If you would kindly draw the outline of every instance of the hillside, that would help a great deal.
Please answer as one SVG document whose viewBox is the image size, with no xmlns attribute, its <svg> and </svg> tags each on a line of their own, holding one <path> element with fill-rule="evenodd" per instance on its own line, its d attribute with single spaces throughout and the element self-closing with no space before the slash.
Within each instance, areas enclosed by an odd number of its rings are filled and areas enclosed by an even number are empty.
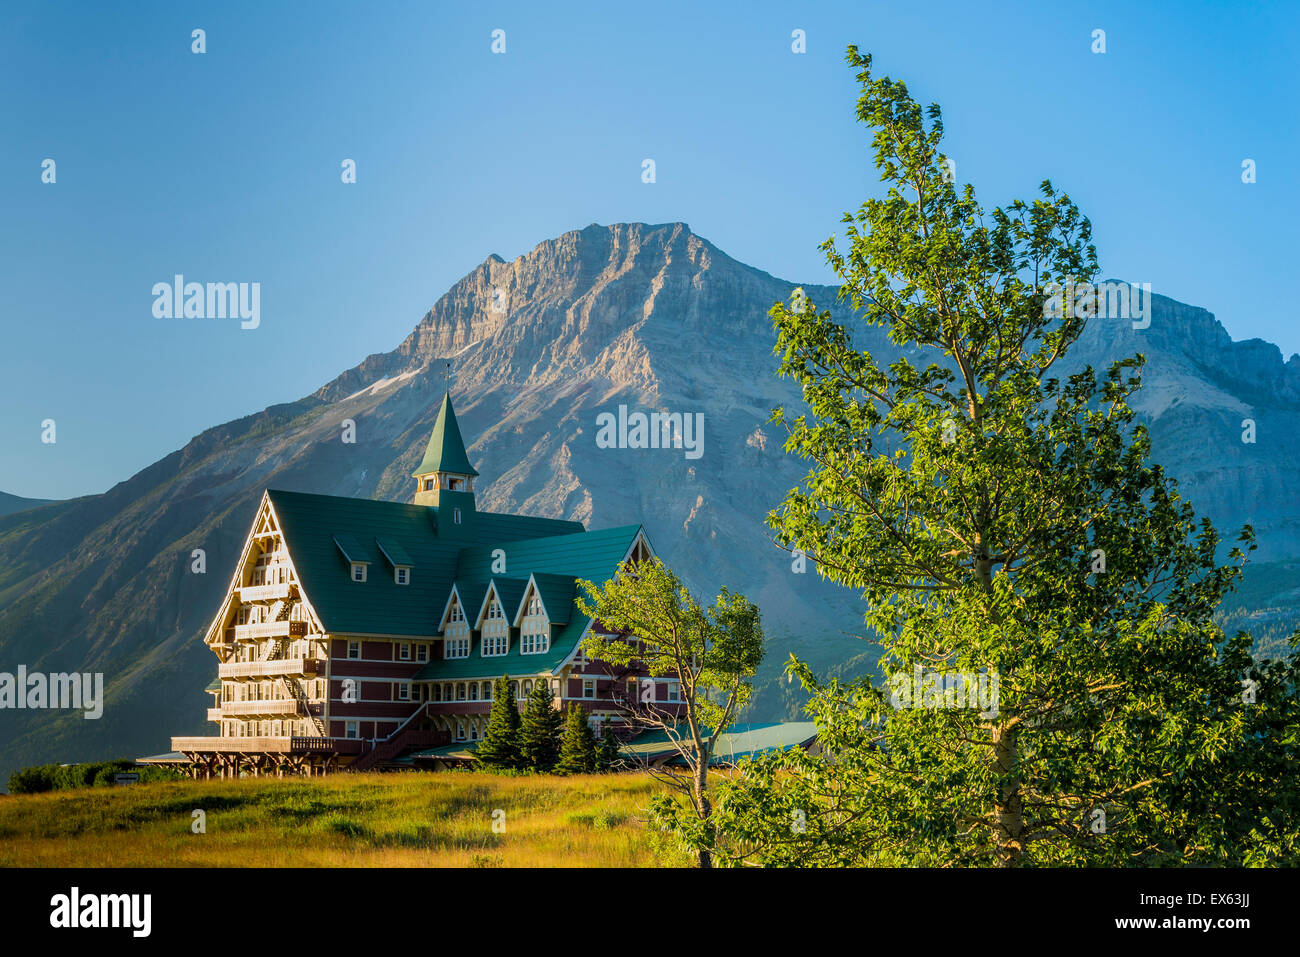
<svg viewBox="0 0 1300 957">
<path fill-rule="evenodd" d="M 51 504 L 52 500 L 24 498 L 0 491 L 0 516 L 35 508 L 42 505 Z"/>
<path fill-rule="evenodd" d="M 15 765 L 145 754 L 165 749 L 169 735 L 206 732 L 204 687 L 216 664 L 199 639 L 218 603 L 264 487 L 410 501 L 411 473 L 429 435 L 451 357 L 457 411 L 479 479 L 479 508 L 580 520 L 595 528 L 642 521 L 658 551 L 699 592 L 712 594 L 725 583 L 759 602 L 770 636 L 769 675 L 792 649 L 825 668 L 868 651 L 852 634 L 862 625 L 855 595 L 790 570 L 789 557 L 771 544 L 763 519 L 806 469 L 781 451 L 782 436 L 766 422 L 771 407 L 798 400 L 793 388 L 774 377 L 773 333 L 765 311 L 797 285 L 735 261 L 683 225 L 618 224 L 569 232 L 509 262 L 493 255 L 443 294 L 396 349 L 369 357 L 307 397 L 207 430 L 182 448 L 105 493 L 0 517 L 0 659 L 40 671 L 104 671 L 108 702 L 102 720 L 38 712 L 0 712 L 0 781 Z M 1300 437 L 1300 357 L 1285 363 L 1275 347 L 1258 341 L 1233 343 L 1210 313 L 1157 296 L 1150 329 L 1097 320 L 1071 361 L 1101 364 L 1139 350 L 1149 357 L 1147 384 L 1137 405 L 1152 426 L 1157 452 L 1198 507 L 1225 529 L 1252 520 L 1262 539 L 1261 558 L 1280 563 L 1300 554 L 1300 482 L 1294 469 Z M 596 415 L 619 407 L 704 414 L 704 455 L 692 460 L 679 450 L 601 449 L 595 443 Z M 1273 586 L 1254 600 L 1260 608 L 1280 601 L 1278 623 L 1295 618 L 1294 578 L 1278 563 Z M 756 704 L 755 719 L 787 714 L 795 705 L 784 682 L 768 684 Z M 899 352 L 879 330 L 866 329 L 860 341 L 886 363 Z M 1240 421 L 1247 414 L 1258 421 L 1258 443 L 1242 445 Z M 819 307 L 833 304 L 832 289 L 803 284 Z M 194 548 L 206 551 L 207 575 L 188 572 Z M 356 444 L 339 440 L 346 419 L 356 422 Z"/>
</svg>

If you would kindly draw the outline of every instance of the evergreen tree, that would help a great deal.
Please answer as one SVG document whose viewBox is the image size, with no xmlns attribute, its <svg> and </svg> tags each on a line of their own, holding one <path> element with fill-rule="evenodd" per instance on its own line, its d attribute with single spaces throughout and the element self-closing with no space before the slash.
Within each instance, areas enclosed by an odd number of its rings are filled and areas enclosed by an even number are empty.
<svg viewBox="0 0 1300 957">
<path fill-rule="evenodd" d="M 603 772 L 612 771 L 620 756 L 620 740 L 612 727 L 607 723 L 599 740 L 596 752 L 596 762 L 597 770 Z"/>
<path fill-rule="evenodd" d="M 587 722 L 586 710 L 577 705 L 571 705 L 567 712 L 561 744 L 559 762 L 555 769 L 562 774 L 592 773 L 596 767 L 596 745 L 593 733 Z"/>
<path fill-rule="evenodd" d="M 493 702 L 486 731 L 475 752 L 478 760 L 488 767 L 504 769 L 517 769 L 523 766 L 520 735 L 521 722 L 512 685 L 505 676 L 495 681 Z"/>
<path fill-rule="evenodd" d="M 549 772 L 554 769 L 559 755 L 560 735 L 564 722 L 564 714 L 554 706 L 554 697 L 548 681 L 541 680 L 529 695 L 521 726 L 520 743 L 524 766 L 542 772 Z"/>
</svg>

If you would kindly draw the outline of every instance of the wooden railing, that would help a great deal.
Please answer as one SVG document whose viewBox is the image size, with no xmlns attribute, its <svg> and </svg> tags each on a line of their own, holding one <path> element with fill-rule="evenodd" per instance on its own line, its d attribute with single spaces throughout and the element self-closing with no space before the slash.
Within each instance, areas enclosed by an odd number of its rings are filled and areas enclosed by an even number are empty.
<svg viewBox="0 0 1300 957">
<path fill-rule="evenodd" d="M 243 586 L 238 589 L 239 598 L 241 602 L 254 602 L 276 600 L 287 598 L 297 586 L 292 583 L 276 583 L 274 584 L 267 584 Z"/>
<path fill-rule="evenodd" d="M 249 677 L 267 677 L 283 675 L 306 675 L 313 676 L 323 671 L 323 661 L 315 658 L 285 658 L 285 659 L 232 662 L 219 664 L 219 677 L 226 678 Z"/>
<path fill-rule="evenodd" d="M 238 625 L 234 626 L 234 639 L 239 640 L 244 640 L 281 637 L 296 637 L 305 636 L 307 632 L 307 623 L 302 621 L 271 621 L 258 623 Z"/>
<path fill-rule="evenodd" d="M 287 698 L 235 701 L 223 702 L 218 709 L 224 716 L 253 715 L 296 714 L 299 710 L 299 703 L 294 697 Z"/>
</svg>

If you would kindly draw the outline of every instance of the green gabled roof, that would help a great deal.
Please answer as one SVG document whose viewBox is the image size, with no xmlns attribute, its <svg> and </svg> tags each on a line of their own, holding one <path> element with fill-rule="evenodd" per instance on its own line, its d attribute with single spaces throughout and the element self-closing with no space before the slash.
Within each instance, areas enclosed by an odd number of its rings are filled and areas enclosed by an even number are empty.
<svg viewBox="0 0 1300 957">
<path fill-rule="evenodd" d="M 427 636 L 437 633 L 439 613 L 447 597 L 463 543 L 437 539 L 426 506 L 271 490 L 267 491 L 305 593 L 329 633 Z M 378 537 L 403 549 L 413 566 L 410 585 L 397 585 L 391 575 L 371 573 L 365 582 L 351 582 L 343 552 L 356 549 L 363 555 L 378 549 L 367 550 L 360 542 L 374 542 Z M 337 543 L 351 540 L 352 545 L 341 548 Z"/>
<path fill-rule="evenodd" d="M 470 464 L 449 394 L 444 399 L 423 459 L 413 475 L 418 476 L 438 471 L 476 476 L 480 474 Z"/>
<path fill-rule="evenodd" d="M 503 612 L 507 620 L 513 625 L 514 616 L 523 598 L 527 585 L 527 579 L 508 578 L 501 576 L 494 576 L 491 582 L 495 587 L 501 602 Z"/>
<path fill-rule="evenodd" d="M 477 511 L 475 518 L 478 539 L 482 541 L 503 544 L 528 539 L 558 536 L 585 532 L 582 522 Z"/>
<path fill-rule="evenodd" d="M 332 536 L 334 542 L 345 559 L 350 563 L 368 563 L 372 561 L 371 555 L 365 551 L 357 540 L 350 535 L 342 534 Z"/>
<path fill-rule="evenodd" d="M 508 574 L 512 579 L 540 574 L 581 578 L 601 583 L 614 577 L 623 558 L 627 555 L 641 530 L 641 525 L 629 525 L 611 529 L 512 542 L 505 548 Z M 521 655 L 518 635 L 512 636 L 509 654 L 482 658 L 477 637 L 465 659 L 433 659 L 415 676 L 415 680 L 441 680 L 489 678 L 504 674 L 521 676 L 552 672 L 570 656 L 587 627 L 589 619 L 570 604 L 568 621 L 553 630 L 550 651 L 540 654 Z M 456 585 L 463 599 L 468 600 L 468 589 L 475 588 L 480 606 L 488 584 L 492 579 L 493 551 L 500 546 L 493 544 L 466 548 L 461 551 L 457 567 Z"/>
<path fill-rule="evenodd" d="M 402 566 L 414 566 L 414 561 L 398 542 L 391 539 L 382 539 L 376 538 L 376 544 L 380 551 L 393 567 Z"/>
<path fill-rule="evenodd" d="M 536 572 L 532 577 L 536 584 L 538 592 L 549 621 L 559 624 L 564 624 L 568 622 L 576 593 L 576 582 L 574 576 L 540 572 Z"/>
</svg>

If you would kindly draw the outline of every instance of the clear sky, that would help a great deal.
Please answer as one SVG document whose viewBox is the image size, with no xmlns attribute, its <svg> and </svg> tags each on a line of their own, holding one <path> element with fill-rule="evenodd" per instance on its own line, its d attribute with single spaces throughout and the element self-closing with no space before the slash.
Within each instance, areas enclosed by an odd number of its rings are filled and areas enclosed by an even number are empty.
<svg viewBox="0 0 1300 957">
<path fill-rule="evenodd" d="M 1300 349 L 1292 299 L 1300 132 L 1295 115 L 1300 6 L 1294 3 L 707 3 L 244 3 L 200 4 L 4 3 L 0 23 L 0 491 L 42 498 L 101 492 L 182 445 L 204 428 L 307 394 L 369 354 L 394 348 L 447 287 L 493 252 L 510 259 L 545 239 L 591 223 L 684 221 L 735 258 L 797 282 L 829 281 L 817 244 L 840 229 L 839 216 L 879 187 L 865 132 L 852 118 L 856 87 L 842 57 L 850 41 L 875 54 L 877 71 L 906 80 L 916 98 L 944 106 L 949 152 L 986 207 L 1031 194 L 1044 177 L 1068 191 L 1093 221 L 1104 272 L 1213 311 L 1235 338 L 1268 338 L 1288 355 Z M 237 322 L 171 322 L 153 317 L 152 286 L 181 272 L 190 280 L 261 282 L 261 327 L 242 331 Z M 340 182 L 342 160 L 356 160 L 357 183 Z M 641 182 L 642 159 L 656 160 L 657 183 Z M 205 29 L 207 53 L 191 53 L 193 28 Z M 1241 183 L 1241 162 L 1256 160 L 1257 183 Z M 57 443 L 41 443 L 42 420 L 55 419 Z M 807 53 L 792 53 L 792 30 L 805 30 Z M 505 30 L 506 53 L 491 52 L 493 29 Z M 55 184 L 41 183 L 44 159 L 55 159 Z M 1105 30 L 1106 53 L 1091 52 L 1093 30 Z"/>
</svg>

